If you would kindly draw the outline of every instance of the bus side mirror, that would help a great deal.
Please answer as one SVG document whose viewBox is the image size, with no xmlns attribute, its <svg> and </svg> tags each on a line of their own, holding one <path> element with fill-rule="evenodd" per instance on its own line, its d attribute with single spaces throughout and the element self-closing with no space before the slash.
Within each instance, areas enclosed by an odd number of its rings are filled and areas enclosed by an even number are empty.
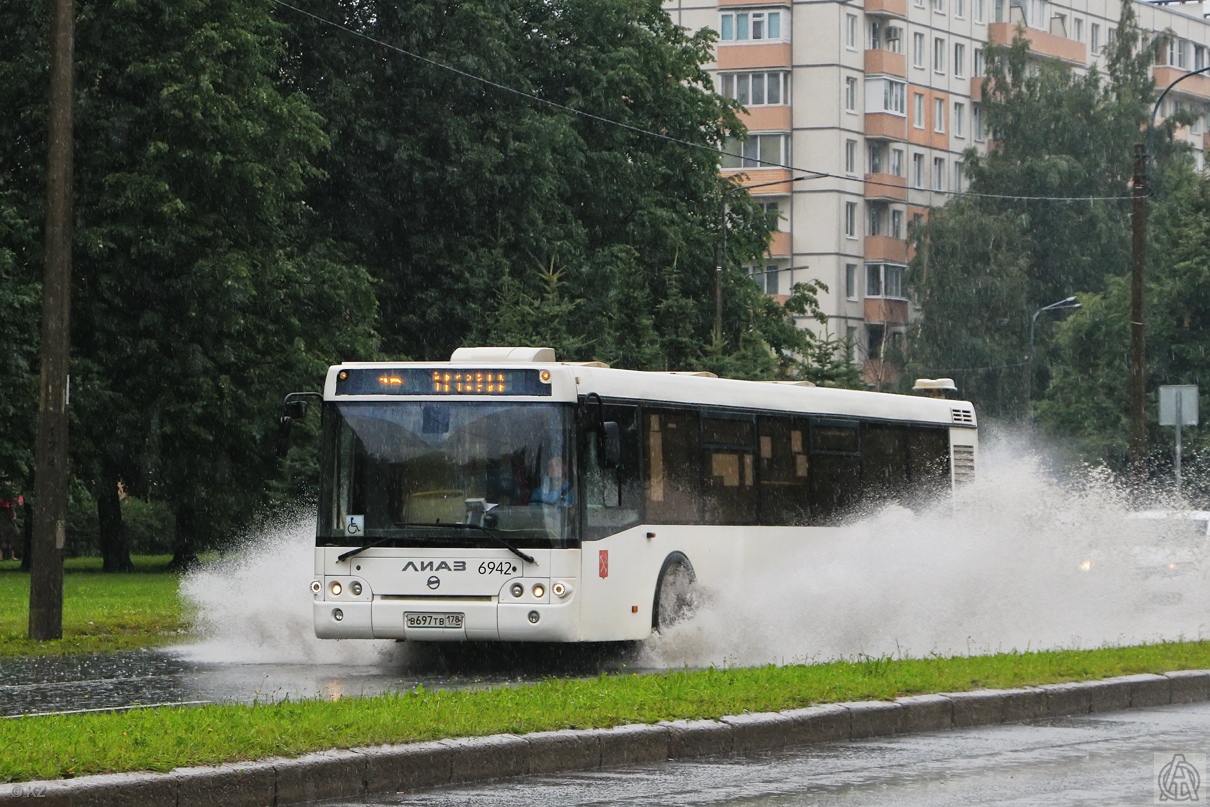
<svg viewBox="0 0 1210 807">
<path fill-rule="evenodd" d="M 607 421 L 601 424 L 600 439 L 600 463 L 602 467 L 609 469 L 616 468 L 620 463 L 620 433 L 619 424 L 614 421 Z"/>
<path fill-rule="evenodd" d="M 277 455 L 279 459 L 285 458 L 289 448 L 292 423 L 297 419 L 304 417 L 306 412 L 306 402 L 299 400 L 292 400 L 285 403 L 283 407 L 283 413 L 279 420 Z"/>
</svg>

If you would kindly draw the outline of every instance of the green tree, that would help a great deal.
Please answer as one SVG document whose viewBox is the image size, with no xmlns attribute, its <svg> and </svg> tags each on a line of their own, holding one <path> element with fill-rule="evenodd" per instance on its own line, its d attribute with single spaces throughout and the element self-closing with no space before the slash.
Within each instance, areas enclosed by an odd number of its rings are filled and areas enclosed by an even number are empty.
<svg viewBox="0 0 1210 807">
<path fill-rule="evenodd" d="M 988 46 L 982 110 L 994 145 L 984 156 L 970 149 L 964 159 L 971 192 L 985 195 L 1051 197 L 1050 201 L 970 196 L 958 198 L 933 213 L 921 234 L 920 249 L 909 271 L 909 286 L 924 311 L 912 338 L 910 363 L 916 374 L 952 375 L 962 390 L 988 414 L 1021 417 L 1025 412 L 1027 336 L 1034 311 L 1078 292 L 1101 292 L 1111 277 L 1124 275 L 1129 265 L 1129 193 L 1133 148 L 1149 118 L 1154 90 L 1151 69 L 1161 38 L 1150 42 L 1137 24 L 1132 4 L 1124 4 L 1116 41 L 1107 47 L 1105 73 L 1094 67 L 1081 76 L 1057 61 L 1038 62 L 1028 54 L 1027 34 L 1022 28 L 1011 45 Z M 1172 153 L 1171 134 L 1176 118 L 1165 123 L 1154 142 L 1163 153 Z M 1033 390 L 1045 390 L 1045 362 L 1034 362 Z M 1074 197 L 1119 197 L 1108 201 L 1070 201 Z"/>
<path fill-rule="evenodd" d="M 72 460 L 96 499 L 107 569 L 128 564 L 122 537 L 117 482 L 146 497 L 172 504 L 179 561 L 186 562 L 200 544 L 219 542 L 257 517 L 273 488 L 265 486 L 276 470 L 271 443 L 279 403 L 285 391 L 315 385 L 324 365 L 342 355 L 357 355 L 373 349 L 374 301 L 369 277 L 316 228 L 302 198 L 307 182 L 320 178 L 312 161 L 327 141 L 305 97 L 281 90 L 280 31 L 263 0 L 112 0 L 81 6 L 76 29 L 77 80 L 75 181 L 76 247 L 74 254 Z M 26 145 L 44 140 L 41 3 L 7 3 L 5 41 L 13 46 L 10 128 L 14 130 L 0 165 L 18 178 L 18 220 L 40 221 L 42 156 Z M 21 256 L 28 275 L 37 265 L 36 255 Z"/>
</svg>

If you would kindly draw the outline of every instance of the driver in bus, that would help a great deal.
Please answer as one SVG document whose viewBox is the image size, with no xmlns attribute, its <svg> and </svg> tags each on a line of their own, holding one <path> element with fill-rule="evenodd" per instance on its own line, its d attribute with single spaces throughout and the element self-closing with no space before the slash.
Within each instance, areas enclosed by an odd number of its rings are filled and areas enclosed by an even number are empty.
<svg viewBox="0 0 1210 807">
<path fill-rule="evenodd" d="M 530 505 L 549 505 L 563 507 L 569 507 L 573 505 L 573 493 L 571 489 L 569 480 L 565 477 L 562 457 L 552 455 L 547 464 L 547 469 L 540 486 L 532 492 L 530 499 Z"/>
</svg>

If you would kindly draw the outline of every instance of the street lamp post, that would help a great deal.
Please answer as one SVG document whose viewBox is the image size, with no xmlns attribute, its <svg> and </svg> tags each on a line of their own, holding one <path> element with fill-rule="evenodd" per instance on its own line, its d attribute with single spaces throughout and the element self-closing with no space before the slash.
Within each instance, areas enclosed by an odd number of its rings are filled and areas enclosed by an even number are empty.
<svg viewBox="0 0 1210 807">
<path fill-rule="evenodd" d="M 1078 309 L 1082 306 L 1073 295 L 1064 299 L 1041 308 L 1034 312 L 1031 318 L 1029 331 L 1028 350 L 1026 360 L 1025 385 L 1026 393 L 1026 412 L 1027 420 L 1032 420 L 1032 370 L 1034 354 L 1034 341 L 1036 321 L 1039 315 L 1049 311 Z"/>
<path fill-rule="evenodd" d="M 1153 148 L 1155 121 L 1165 97 L 1178 83 L 1194 75 L 1210 72 L 1209 66 L 1184 74 L 1169 84 L 1159 95 L 1153 107 L 1146 134 L 1146 143 L 1135 144 L 1132 189 L 1131 346 L 1130 389 L 1130 458 L 1132 475 L 1137 478 L 1142 476 L 1145 465 L 1147 446 L 1145 415 L 1145 382 L 1146 370 L 1144 304 L 1144 283 L 1146 252 L 1146 240 L 1147 160 Z"/>
<path fill-rule="evenodd" d="M 721 343 L 722 337 L 722 279 L 726 261 L 727 247 L 727 218 L 729 210 L 728 198 L 734 193 L 767 186 L 787 184 L 807 179 L 806 175 L 785 179 L 759 183 L 751 185 L 736 185 L 723 192 L 721 227 L 721 243 L 716 262 L 714 284 L 714 342 Z"/>
</svg>

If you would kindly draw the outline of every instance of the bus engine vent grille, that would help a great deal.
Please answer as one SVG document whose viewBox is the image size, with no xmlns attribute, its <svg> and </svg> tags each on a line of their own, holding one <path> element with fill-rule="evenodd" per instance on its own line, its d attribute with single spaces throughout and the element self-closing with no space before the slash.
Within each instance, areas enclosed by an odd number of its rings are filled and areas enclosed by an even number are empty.
<svg viewBox="0 0 1210 807">
<path fill-rule="evenodd" d="M 975 425 L 975 418 L 973 409 L 953 407 L 951 409 L 952 422 L 955 424 L 972 426 Z"/>
<path fill-rule="evenodd" d="M 975 447 L 970 445 L 954 445 L 952 461 L 954 483 L 962 483 L 974 481 L 975 476 Z"/>
</svg>

